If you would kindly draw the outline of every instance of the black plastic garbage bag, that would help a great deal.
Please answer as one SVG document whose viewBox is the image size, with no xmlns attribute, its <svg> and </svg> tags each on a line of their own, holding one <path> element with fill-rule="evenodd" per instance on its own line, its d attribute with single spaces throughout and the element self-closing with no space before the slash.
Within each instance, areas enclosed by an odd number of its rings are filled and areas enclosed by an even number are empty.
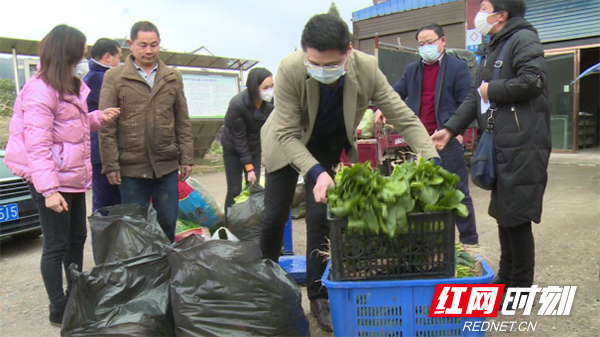
<svg viewBox="0 0 600 337">
<path fill-rule="evenodd" d="M 294 280 L 277 264 L 269 260 L 262 259 L 259 247 L 254 244 L 221 240 L 212 240 L 184 249 L 173 248 L 168 254 L 169 263 L 171 267 L 171 295 L 176 336 L 310 336 L 309 324 L 302 308 L 300 289 Z"/>
<path fill-rule="evenodd" d="M 170 250 L 172 251 L 173 249 L 177 251 L 181 251 L 189 249 L 199 245 L 205 242 L 205 238 L 201 236 L 196 234 L 192 234 L 184 238 L 177 242 L 172 245 Z"/>
<path fill-rule="evenodd" d="M 260 232 L 261 216 L 264 210 L 264 188 L 257 184 L 250 186 L 249 193 L 249 198 L 244 202 L 232 205 L 227 214 L 227 228 L 238 238 L 243 242 L 251 242 L 258 245 L 260 242 Z"/>
<path fill-rule="evenodd" d="M 134 204 L 125 204 L 102 208 L 92 214 L 89 218 L 93 239 L 94 258 L 97 265 L 118 260 L 124 260 L 133 257 L 157 252 L 157 244 L 170 244 L 169 240 L 164 233 L 157 220 L 156 212 L 150 204 L 145 207 Z"/>
<path fill-rule="evenodd" d="M 64 313 L 61 335 L 74 337 L 107 335 L 114 336 L 174 336 L 172 314 L 169 298 L 169 281 L 170 271 L 166 255 L 162 253 L 137 257 L 122 261 L 118 261 L 94 267 L 91 271 L 82 273 L 77 271 L 74 264 L 70 267 L 73 283 L 73 287 Z"/>
</svg>

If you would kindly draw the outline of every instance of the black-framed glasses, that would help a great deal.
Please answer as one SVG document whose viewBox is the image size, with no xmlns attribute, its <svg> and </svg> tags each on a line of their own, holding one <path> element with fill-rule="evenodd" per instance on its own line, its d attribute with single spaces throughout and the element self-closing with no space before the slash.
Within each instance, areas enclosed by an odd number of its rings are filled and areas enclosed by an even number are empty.
<svg viewBox="0 0 600 337">
<path fill-rule="evenodd" d="M 344 66 L 346 62 L 347 58 L 347 54 L 339 65 L 337 64 L 322 66 L 314 64 L 308 60 L 308 59 L 305 55 L 304 61 L 304 65 L 312 69 L 317 70 L 334 70 Z"/>
<path fill-rule="evenodd" d="M 435 43 L 441 39 L 441 37 L 440 37 L 435 40 L 430 41 L 418 42 L 418 46 L 421 47 L 427 45 L 431 45 Z"/>
</svg>

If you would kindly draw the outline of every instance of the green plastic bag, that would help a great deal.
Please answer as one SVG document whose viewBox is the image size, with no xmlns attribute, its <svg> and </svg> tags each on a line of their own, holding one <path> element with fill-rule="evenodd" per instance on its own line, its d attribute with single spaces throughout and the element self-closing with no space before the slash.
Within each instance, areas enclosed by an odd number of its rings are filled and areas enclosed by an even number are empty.
<svg viewBox="0 0 600 337">
<path fill-rule="evenodd" d="M 374 111 L 371 109 L 367 109 L 357 128 L 358 132 L 358 138 L 368 139 L 369 138 L 373 138 L 374 128 L 375 128 L 374 117 Z"/>
</svg>

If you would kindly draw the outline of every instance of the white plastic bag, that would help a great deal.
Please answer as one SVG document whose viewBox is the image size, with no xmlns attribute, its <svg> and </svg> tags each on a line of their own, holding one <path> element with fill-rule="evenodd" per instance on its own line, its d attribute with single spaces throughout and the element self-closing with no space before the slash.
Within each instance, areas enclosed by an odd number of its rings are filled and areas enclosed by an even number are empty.
<svg viewBox="0 0 600 337">
<path fill-rule="evenodd" d="M 357 128 L 359 132 L 359 134 L 358 138 L 368 139 L 369 138 L 373 138 L 374 128 L 375 128 L 374 119 L 374 111 L 371 109 L 367 109 Z"/>
<path fill-rule="evenodd" d="M 221 227 L 214 232 L 212 236 L 209 240 L 224 240 L 234 242 L 239 242 L 240 240 L 226 228 L 225 227 Z"/>
</svg>

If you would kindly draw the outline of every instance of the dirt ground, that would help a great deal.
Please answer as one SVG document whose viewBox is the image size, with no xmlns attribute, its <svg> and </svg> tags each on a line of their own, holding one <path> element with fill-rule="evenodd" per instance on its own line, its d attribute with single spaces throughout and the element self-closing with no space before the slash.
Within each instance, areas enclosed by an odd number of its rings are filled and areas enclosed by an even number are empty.
<svg viewBox="0 0 600 337">
<path fill-rule="evenodd" d="M 600 336 L 600 292 L 599 273 L 600 251 L 600 154 L 596 149 L 576 155 L 552 155 L 549 171 L 549 182 L 545 196 L 542 223 L 534 226 L 536 245 L 536 270 L 535 283 L 542 287 L 553 285 L 558 286 L 574 285 L 578 286 L 570 316 L 537 316 L 535 306 L 531 316 L 524 316 L 518 311 L 516 316 L 498 316 L 490 321 L 520 321 L 537 322 L 535 332 L 511 332 L 511 336 L 561 336 Z M 48 324 L 48 304 L 39 269 L 42 238 L 29 241 L 4 240 L 0 244 L 0 335 L 4 337 L 15 336 L 60 336 L 60 330 Z M 499 249 L 496 224 L 487 214 L 490 193 L 473 187 L 472 196 L 474 201 L 482 254 L 489 265 L 496 271 L 498 267 Z M 223 172 L 196 175 L 219 202 L 225 199 L 225 178 Z M 294 250 L 296 254 L 304 254 L 306 245 L 304 220 L 294 221 Z M 93 266 L 90 239 L 86 244 L 84 269 L 88 270 Z M 317 328 L 314 318 L 310 317 L 312 336 L 332 336 Z M 309 311 L 306 288 L 302 286 L 303 296 L 303 306 L 307 315 Z M 488 332 L 488 336 L 500 336 L 506 334 L 501 332 Z"/>
</svg>

